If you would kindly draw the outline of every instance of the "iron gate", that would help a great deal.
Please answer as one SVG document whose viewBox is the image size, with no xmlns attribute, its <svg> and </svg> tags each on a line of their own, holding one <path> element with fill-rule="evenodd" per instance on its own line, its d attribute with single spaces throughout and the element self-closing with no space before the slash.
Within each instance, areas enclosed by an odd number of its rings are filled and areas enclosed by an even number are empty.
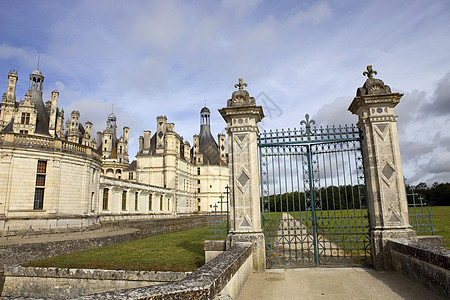
<svg viewBox="0 0 450 300">
<path fill-rule="evenodd" d="M 361 137 L 357 126 L 321 127 L 311 127 L 315 122 L 307 114 L 301 123 L 306 127 L 299 129 L 262 132 L 258 137 L 260 165 L 262 220 L 266 243 L 267 268 L 285 267 L 301 267 L 325 265 L 371 265 L 369 238 L 369 225 L 361 147 Z"/>
</svg>

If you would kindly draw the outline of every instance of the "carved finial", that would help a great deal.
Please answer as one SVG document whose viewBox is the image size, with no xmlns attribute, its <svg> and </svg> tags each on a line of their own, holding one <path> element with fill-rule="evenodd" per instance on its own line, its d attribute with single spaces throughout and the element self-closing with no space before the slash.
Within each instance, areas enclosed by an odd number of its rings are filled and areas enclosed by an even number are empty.
<svg viewBox="0 0 450 300">
<path fill-rule="evenodd" d="M 372 69 L 372 65 L 368 65 L 367 67 L 367 71 L 365 71 L 363 72 L 363 76 L 367 76 L 370 80 L 371 79 L 373 78 L 373 75 L 377 75 L 377 71 L 376 71 Z"/>
<path fill-rule="evenodd" d="M 37 70 L 39 70 L 40 60 L 40 56 L 39 54 L 38 59 Z"/>
<path fill-rule="evenodd" d="M 243 90 L 243 88 L 248 86 L 247 83 L 243 83 L 243 78 L 241 77 L 239 77 L 239 83 L 234 85 L 235 88 L 239 88 L 239 90 Z"/>
</svg>

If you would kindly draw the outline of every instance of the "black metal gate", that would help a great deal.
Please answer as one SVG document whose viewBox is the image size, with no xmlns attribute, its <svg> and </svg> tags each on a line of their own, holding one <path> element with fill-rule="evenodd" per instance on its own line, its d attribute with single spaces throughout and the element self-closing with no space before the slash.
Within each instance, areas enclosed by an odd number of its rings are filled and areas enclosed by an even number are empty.
<svg viewBox="0 0 450 300">
<path fill-rule="evenodd" d="M 263 228 L 266 241 L 266 259 L 268 268 L 283 267 L 301 267 L 325 265 L 371 265 L 369 238 L 369 225 L 361 147 L 361 138 L 358 128 L 354 126 L 324 127 L 310 127 L 316 122 L 307 116 L 300 124 L 304 124 L 306 128 L 263 132 L 258 137 L 260 166 L 261 197 Z"/>
</svg>

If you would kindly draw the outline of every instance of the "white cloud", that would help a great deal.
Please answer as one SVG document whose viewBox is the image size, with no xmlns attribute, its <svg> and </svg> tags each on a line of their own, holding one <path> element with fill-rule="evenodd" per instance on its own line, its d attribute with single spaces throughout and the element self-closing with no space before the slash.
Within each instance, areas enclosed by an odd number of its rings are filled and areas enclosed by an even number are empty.
<svg viewBox="0 0 450 300">
<path fill-rule="evenodd" d="M 298 10 L 288 18 L 287 23 L 291 26 L 298 26 L 299 24 L 311 22 L 311 23 L 316 24 L 320 23 L 330 18 L 332 14 L 332 11 L 328 3 L 324 1 L 318 1 L 309 7 L 305 10 Z"/>
<path fill-rule="evenodd" d="M 256 8 L 262 1 L 263 0 L 249 0 L 245 1 L 237 0 L 222 0 L 222 7 L 228 10 L 234 11 L 239 15 L 250 12 Z"/>
</svg>

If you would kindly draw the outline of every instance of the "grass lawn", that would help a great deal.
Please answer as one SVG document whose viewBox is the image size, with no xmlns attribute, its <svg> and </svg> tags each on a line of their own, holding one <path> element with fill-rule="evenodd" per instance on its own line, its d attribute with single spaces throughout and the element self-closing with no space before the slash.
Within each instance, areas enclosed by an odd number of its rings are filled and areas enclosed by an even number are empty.
<svg viewBox="0 0 450 300">
<path fill-rule="evenodd" d="M 444 237 L 444 243 L 445 241 L 444 247 L 448 249 L 450 249 L 450 206 L 433 206 L 432 209 L 432 213 L 435 213 L 432 217 L 433 223 L 437 224 L 437 232 L 436 234 Z"/>
<path fill-rule="evenodd" d="M 62 255 L 28 263 L 24 266 L 45 267 L 80 268 L 121 270 L 142 270 L 165 271 L 192 271 L 204 264 L 205 257 L 203 247 L 203 243 L 207 235 L 207 228 L 204 227 L 195 229 L 157 236 L 119 244 Z"/>
<path fill-rule="evenodd" d="M 208 234 L 206 227 L 196 229 L 152 237 L 125 243 L 103 247 L 45 259 L 28 263 L 24 266 L 75 268 L 88 268 L 134 270 L 175 271 L 192 271 L 204 264 L 204 256 L 203 243 Z M 324 230 L 324 234 L 333 237 L 342 233 L 333 231 L 343 230 L 343 233 L 353 229 L 352 223 L 358 224 L 362 221 L 365 226 L 368 219 L 360 219 L 360 212 L 353 213 L 346 210 L 342 212 L 332 212 L 334 218 L 336 213 L 337 220 L 330 221 L 327 214 L 319 215 L 319 226 Z M 437 224 L 437 234 L 443 236 L 445 240 L 445 247 L 450 249 L 450 206 L 432 206 L 433 218 L 433 223 Z M 279 224 L 275 219 L 281 218 L 281 213 L 265 213 L 265 223 L 266 229 L 277 231 Z M 309 220 L 304 212 L 302 216 L 307 226 Z M 299 212 L 293 213 L 296 217 L 300 217 Z M 336 244 L 341 242 L 336 238 Z M 349 219 L 339 217 L 347 217 L 349 213 Z M 337 224 L 337 228 L 331 229 Z M 355 244 L 360 246 L 361 242 Z"/>
<path fill-rule="evenodd" d="M 361 213 L 366 214 L 366 211 L 356 210 L 337 210 L 335 211 L 326 211 L 318 212 L 317 217 L 318 225 L 331 240 L 335 240 L 333 236 L 350 231 L 355 230 L 354 234 L 358 235 L 359 229 L 356 227 L 363 226 L 368 226 L 368 219 L 364 218 L 361 218 Z M 437 225 L 434 229 L 438 232 L 436 234 L 444 237 L 445 244 L 444 246 L 450 250 L 450 206 L 434 206 L 431 207 L 433 215 L 432 217 L 433 223 Z M 265 213 L 266 230 L 276 230 L 279 225 L 277 221 L 281 219 L 281 213 L 277 212 L 277 213 L 272 212 L 270 213 Z M 310 218 L 311 212 L 289 212 L 293 217 L 302 219 L 302 222 L 310 228 L 311 224 Z M 431 235 L 428 233 L 419 233 L 419 235 Z M 409 208 L 410 213 L 414 212 L 413 208 Z M 419 217 L 419 222 L 424 222 Z M 427 218 L 425 222 L 430 222 Z M 339 244 L 339 239 L 335 241 Z M 360 242 L 357 246 L 361 246 Z"/>
</svg>

